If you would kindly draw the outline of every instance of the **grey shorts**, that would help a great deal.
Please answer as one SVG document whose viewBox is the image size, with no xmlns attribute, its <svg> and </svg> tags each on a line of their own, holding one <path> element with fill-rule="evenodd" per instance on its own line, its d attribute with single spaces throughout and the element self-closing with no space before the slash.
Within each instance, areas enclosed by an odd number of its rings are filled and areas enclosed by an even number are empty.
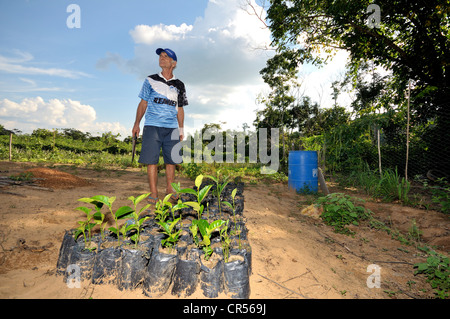
<svg viewBox="0 0 450 319">
<path fill-rule="evenodd" d="M 180 143 L 179 134 L 179 130 L 176 128 L 168 128 L 152 126 L 144 126 L 143 132 L 141 153 L 138 162 L 142 164 L 158 164 L 159 160 L 160 152 L 162 148 L 162 153 L 165 164 L 182 164 L 181 149 L 177 144 Z"/>
</svg>

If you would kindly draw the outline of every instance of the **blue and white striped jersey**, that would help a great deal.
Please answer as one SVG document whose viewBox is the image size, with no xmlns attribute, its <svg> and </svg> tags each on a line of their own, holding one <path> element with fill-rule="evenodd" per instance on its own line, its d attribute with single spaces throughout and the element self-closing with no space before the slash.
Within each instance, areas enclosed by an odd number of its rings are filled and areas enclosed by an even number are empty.
<svg viewBox="0 0 450 319">
<path fill-rule="evenodd" d="M 148 102 L 144 123 L 145 127 L 149 125 L 153 126 L 171 128 L 177 128 L 178 124 L 177 117 L 178 107 L 182 107 L 188 104 L 184 83 L 174 77 L 167 82 L 160 73 L 148 76 L 145 80 L 138 97 Z"/>
</svg>

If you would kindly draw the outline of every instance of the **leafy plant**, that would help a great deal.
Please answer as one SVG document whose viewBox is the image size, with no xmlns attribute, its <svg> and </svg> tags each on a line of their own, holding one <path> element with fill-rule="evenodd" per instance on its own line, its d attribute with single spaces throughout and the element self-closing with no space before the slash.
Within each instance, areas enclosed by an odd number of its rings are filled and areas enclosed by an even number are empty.
<svg viewBox="0 0 450 319">
<path fill-rule="evenodd" d="M 224 201 L 224 204 L 231 208 L 233 212 L 233 220 L 235 227 L 234 231 L 236 235 L 237 233 L 238 235 L 238 244 L 240 249 L 241 247 L 241 237 L 240 226 L 237 226 L 236 220 L 235 209 L 235 197 L 237 193 L 237 188 L 234 188 L 231 194 L 232 200 L 232 204 L 227 201 Z"/>
<path fill-rule="evenodd" d="M 217 177 L 214 177 L 210 175 L 206 175 L 208 178 L 213 180 L 216 184 L 216 195 L 218 203 L 218 209 L 220 214 L 222 214 L 221 205 L 221 196 L 222 192 L 225 188 L 228 183 L 229 183 L 228 180 L 229 177 L 227 175 L 224 179 L 222 184 L 220 181 L 220 170 L 218 170 L 217 173 Z"/>
<path fill-rule="evenodd" d="M 446 182 L 445 178 L 440 178 L 436 181 L 443 187 L 437 186 L 439 187 L 433 187 L 432 190 L 432 201 L 435 203 L 440 204 L 441 208 L 441 211 L 446 214 L 450 214 L 450 185 Z"/>
<path fill-rule="evenodd" d="M 163 233 L 168 236 L 168 237 L 162 240 L 161 243 L 164 247 L 171 249 L 173 248 L 173 247 L 178 241 L 182 229 L 176 230 L 176 225 L 180 222 L 181 218 L 177 218 L 176 220 L 170 221 L 164 222 L 166 221 L 158 221 L 157 224 L 159 224 L 161 228 Z"/>
<path fill-rule="evenodd" d="M 412 219 L 411 226 L 408 231 L 408 237 L 417 242 L 419 242 L 421 238 L 423 232 L 417 227 L 417 223 L 415 219 Z"/>
<path fill-rule="evenodd" d="M 163 200 L 158 200 L 158 201 L 155 205 L 155 219 L 159 220 L 160 221 L 165 221 L 169 214 L 173 206 L 171 202 L 169 200 L 172 194 L 169 194 L 165 196 Z"/>
<path fill-rule="evenodd" d="M 334 227 L 335 231 L 344 234 L 353 234 L 354 232 L 350 231 L 346 226 L 351 224 L 358 225 L 360 219 L 366 219 L 370 216 L 370 212 L 363 207 L 354 204 L 355 198 L 352 199 L 350 196 L 342 193 L 333 193 L 324 197 L 320 197 L 316 202 L 316 205 L 321 205 L 323 208 L 323 212 L 321 216 L 325 223 Z"/>
<path fill-rule="evenodd" d="M 228 231 L 229 220 L 227 220 L 223 226 L 219 231 L 224 258 L 224 262 L 228 262 L 230 253 L 230 250 L 231 240 L 229 236 Z"/>
<path fill-rule="evenodd" d="M 188 163 L 184 168 L 184 172 L 187 176 L 187 177 L 191 179 L 195 179 L 196 177 L 202 173 L 202 167 L 198 165 L 196 164 L 198 163 Z"/>
<path fill-rule="evenodd" d="M 131 213 L 132 223 L 128 224 L 127 229 L 126 227 L 126 232 L 135 230 L 135 232 L 130 238 L 135 244 L 136 249 L 140 239 L 140 233 L 142 229 L 143 223 L 151 217 L 145 216 L 147 217 L 140 218 L 140 216 L 144 210 L 148 209 L 150 206 L 150 204 L 147 204 L 144 206 L 138 211 L 137 207 L 140 202 L 145 198 L 149 196 L 149 192 L 148 194 L 143 194 L 141 195 L 136 198 L 133 196 L 131 196 L 127 199 L 131 200 L 134 206 L 134 211 Z"/>
<path fill-rule="evenodd" d="M 413 266 L 417 269 L 415 274 L 427 274 L 427 280 L 435 291 L 439 299 L 444 299 L 449 297 L 450 283 L 450 263 L 448 257 L 436 252 L 428 247 L 421 247 L 420 249 L 427 253 L 428 257 L 424 263 L 417 263 Z"/>
<path fill-rule="evenodd" d="M 205 260 L 209 260 L 210 257 L 213 251 L 211 247 L 211 236 L 213 232 L 218 231 L 223 224 L 226 222 L 222 220 L 216 220 L 210 223 L 209 224 L 207 220 L 202 219 L 198 220 L 193 220 L 191 225 L 190 230 L 193 236 L 194 241 L 197 245 L 197 246 L 202 248 L 205 254 L 204 256 Z M 199 231 L 201 236 L 201 242 L 198 237 Z"/>
<path fill-rule="evenodd" d="M 204 210 L 204 206 L 202 202 L 206 197 L 208 193 L 212 186 L 213 185 L 207 185 L 200 189 L 203 179 L 203 175 L 198 175 L 195 180 L 196 191 L 191 188 L 187 188 L 181 189 L 180 184 L 178 183 L 173 183 L 171 184 L 173 188 L 178 194 L 182 193 L 186 193 L 191 194 L 196 196 L 197 202 L 189 201 L 184 202 L 184 204 L 189 206 L 193 208 L 197 213 L 198 220 L 199 220 Z"/>
<path fill-rule="evenodd" d="M 100 203 L 107 206 L 115 222 L 115 227 L 110 227 L 109 230 L 117 235 L 118 244 L 120 244 L 120 231 L 118 223 L 119 220 L 126 218 L 129 214 L 133 212 L 132 208 L 128 206 L 124 206 L 120 207 L 114 212 L 113 211 L 112 206 L 116 199 L 116 196 L 109 197 L 102 195 L 97 195 L 90 198 L 82 198 L 78 200 L 80 201 L 90 203 L 100 207 Z"/>
<path fill-rule="evenodd" d="M 395 171 L 389 170 L 384 171 L 378 185 L 377 189 L 377 193 L 385 199 L 388 200 L 399 200 L 403 202 L 408 202 L 408 195 L 410 188 L 410 182 L 404 178 L 400 178 L 396 168 Z"/>
<path fill-rule="evenodd" d="M 95 215 L 91 213 L 92 210 L 86 207 L 82 206 L 83 207 L 78 207 L 77 210 L 83 211 L 86 215 L 86 220 L 82 221 L 78 221 L 79 225 L 80 225 L 76 230 L 75 234 L 74 235 L 75 241 L 82 233 L 83 235 L 86 249 L 92 250 L 91 245 L 91 240 L 92 236 L 91 232 L 92 228 L 98 223 L 93 222 L 92 224 L 91 220 L 93 220 L 94 216 Z M 86 231 L 88 234 L 87 238 L 86 236 Z"/>
</svg>

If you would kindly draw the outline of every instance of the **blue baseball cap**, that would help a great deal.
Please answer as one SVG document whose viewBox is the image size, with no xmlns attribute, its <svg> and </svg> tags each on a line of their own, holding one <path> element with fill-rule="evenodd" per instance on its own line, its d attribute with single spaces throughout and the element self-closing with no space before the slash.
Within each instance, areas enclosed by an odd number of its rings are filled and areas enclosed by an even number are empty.
<svg viewBox="0 0 450 319">
<path fill-rule="evenodd" d="M 177 61 L 177 57 L 174 51 L 170 49 L 166 48 L 166 49 L 159 48 L 156 50 L 156 54 L 159 55 L 162 53 L 160 52 L 164 52 L 171 58 L 175 61 Z"/>
</svg>

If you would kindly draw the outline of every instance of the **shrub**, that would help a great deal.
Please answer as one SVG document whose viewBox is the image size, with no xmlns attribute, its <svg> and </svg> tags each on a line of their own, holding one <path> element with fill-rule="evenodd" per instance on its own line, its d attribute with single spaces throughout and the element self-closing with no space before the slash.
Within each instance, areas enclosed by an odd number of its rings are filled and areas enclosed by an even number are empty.
<svg viewBox="0 0 450 319">
<path fill-rule="evenodd" d="M 316 205 L 320 205 L 324 208 L 321 217 L 327 225 L 333 226 L 336 232 L 351 235 L 355 233 L 350 230 L 346 226 L 351 224 L 358 225 L 360 219 L 367 219 L 370 215 L 370 211 L 366 210 L 363 206 L 354 205 L 356 201 L 363 201 L 359 199 L 352 198 L 348 195 L 341 193 L 333 193 L 324 197 L 320 197 L 316 202 Z"/>
</svg>

